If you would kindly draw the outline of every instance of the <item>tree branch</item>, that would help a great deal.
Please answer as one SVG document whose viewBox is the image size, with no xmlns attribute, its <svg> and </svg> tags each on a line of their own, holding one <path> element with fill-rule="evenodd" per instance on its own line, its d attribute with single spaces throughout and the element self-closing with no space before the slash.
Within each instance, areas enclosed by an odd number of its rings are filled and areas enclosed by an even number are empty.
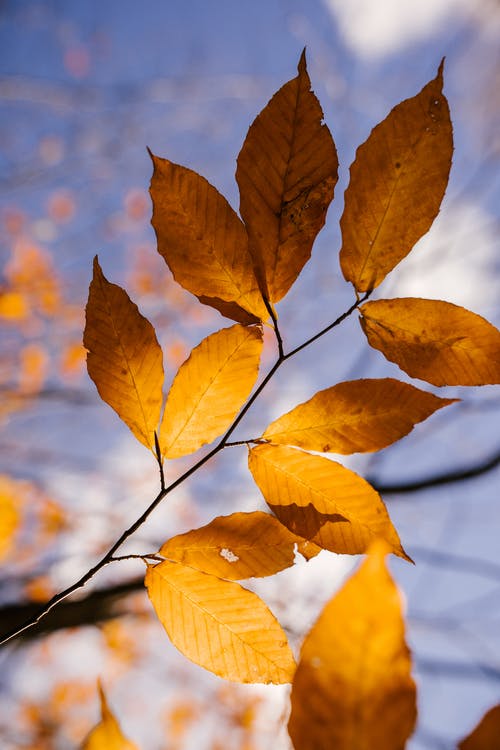
<svg viewBox="0 0 500 750">
<path fill-rule="evenodd" d="M 155 498 L 138 519 L 127 529 L 121 535 L 104 556 L 75 583 L 57 594 L 42 606 L 21 625 L 4 634 L 0 639 L 1 646 L 33 627 L 49 614 L 51 610 L 72 594 L 84 586 L 98 572 L 107 565 L 114 561 L 114 555 L 124 542 L 140 528 L 163 499 L 223 449 L 234 431 L 260 394 L 282 364 L 297 353 L 340 324 L 368 297 L 368 292 L 363 298 L 359 299 L 345 312 L 338 317 L 335 321 L 292 351 L 285 355 L 280 345 L 281 337 L 277 337 L 279 353 L 278 359 L 260 384 L 249 398 L 227 431 L 213 449 L 200 459 L 189 469 L 168 486 L 164 485 L 163 469 L 160 470 L 161 489 Z M 157 461 L 161 465 L 161 458 L 156 455 Z"/>
<path fill-rule="evenodd" d="M 434 474 L 422 479 L 419 479 L 407 482 L 385 484 L 372 478 L 366 478 L 378 492 L 383 495 L 400 494 L 407 494 L 442 485 L 464 481 L 471 479 L 494 470 L 500 463 L 500 449 L 489 458 L 466 469 L 451 470 Z"/>
</svg>

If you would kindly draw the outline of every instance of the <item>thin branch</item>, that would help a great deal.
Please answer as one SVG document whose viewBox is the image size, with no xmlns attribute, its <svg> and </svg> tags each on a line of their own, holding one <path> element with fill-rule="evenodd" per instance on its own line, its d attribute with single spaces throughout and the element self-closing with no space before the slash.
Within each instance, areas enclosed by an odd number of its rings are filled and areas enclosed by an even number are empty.
<svg viewBox="0 0 500 750">
<path fill-rule="evenodd" d="M 413 493 L 433 487 L 468 480 L 489 472 L 493 470 L 500 465 L 500 450 L 489 458 L 466 469 L 451 470 L 434 474 L 422 479 L 415 480 L 407 482 L 383 484 L 369 478 L 367 479 L 378 492 L 384 495 Z"/>
<path fill-rule="evenodd" d="M 284 359 L 290 358 L 308 346 L 344 321 L 348 317 L 364 302 L 368 299 L 372 292 L 373 291 L 368 291 L 360 298 L 355 301 L 351 307 L 334 321 L 316 334 L 294 349 L 284 355 Z"/>
<path fill-rule="evenodd" d="M 500 581 L 500 565 L 488 560 L 472 557 L 442 552 L 424 547 L 412 546 L 411 551 L 416 563 L 423 562 L 429 564 L 448 568 L 479 576 L 483 578 L 488 578 L 498 582 Z"/>
<path fill-rule="evenodd" d="M 159 468 L 160 478 L 160 488 L 163 492 L 166 488 L 164 470 L 163 461 L 161 453 L 161 450 L 157 433 L 155 430 L 154 434 L 155 446 L 155 453 Z"/>
<path fill-rule="evenodd" d="M 371 293 L 367 293 L 364 297 L 358 300 L 344 313 L 331 324 L 286 355 L 283 354 L 282 345 L 278 358 L 273 366 L 243 407 L 229 428 L 214 448 L 201 458 L 190 468 L 168 486 L 164 486 L 161 472 L 162 487 L 156 497 L 137 520 L 128 528 L 124 532 L 101 559 L 81 577 L 78 581 L 54 596 L 21 626 L 0 637 L 0 645 L 5 644 L 38 623 L 56 606 L 91 580 L 98 571 L 115 560 L 115 552 L 140 528 L 163 499 L 223 449 L 227 444 L 232 434 L 272 377 L 284 362 L 344 321 Z M 157 461 L 161 462 L 157 454 Z"/>
</svg>

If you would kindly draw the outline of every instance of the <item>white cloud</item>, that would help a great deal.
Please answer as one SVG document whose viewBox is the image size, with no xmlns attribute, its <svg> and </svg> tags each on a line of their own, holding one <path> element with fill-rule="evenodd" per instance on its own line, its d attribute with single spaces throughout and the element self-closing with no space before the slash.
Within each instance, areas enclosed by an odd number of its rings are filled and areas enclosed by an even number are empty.
<svg viewBox="0 0 500 750">
<path fill-rule="evenodd" d="M 358 55 L 368 58 L 380 57 L 394 52 L 429 35 L 434 35 L 447 18 L 458 13 L 467 13 L 471 5 L 470 0 L 324 0 L 325 5 L 334 18 L 345 41 Z"/>
</svg>

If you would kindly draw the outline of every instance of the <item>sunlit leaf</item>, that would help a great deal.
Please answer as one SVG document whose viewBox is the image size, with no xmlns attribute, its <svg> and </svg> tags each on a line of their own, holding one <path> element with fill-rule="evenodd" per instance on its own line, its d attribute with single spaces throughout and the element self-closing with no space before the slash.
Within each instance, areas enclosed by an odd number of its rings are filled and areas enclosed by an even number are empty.
<svg viewBox="0 0 500 750">
<path fill-rule="evenodd" d="M 384 544 L 377 541 L 371 548 L 368 558 L 325 607 L 304 641 L 291 693 L 291 714 L 288 727 L 294 747 L 300 750 L 403 750 L 416 722 L 416 689 L 411 674 L 411 656 L 405 641 L 404 624 L 400 595 L 386 567 Z"/>
<path fill-rule="evenodd" d="M 247 398 L 256 380 L 262 347 L 262 329 L 256 326 L 246 327 L 237 324 L 208 336 L 192 351 L 190 356 L 179 369 L 168 395 L 160 432 L 160 444 L 163 454 L 171 459 L 189 454 L 223 433 L 229 426 Z"/>
<path fill-rule="evenodd" d="M 238 158 L 236 177 L 240 192 L 240 212 L 249 233 L 250 246 L 262 291 L 273 302 L 277 302 L 286 294 L 310 256 L 313 242 L 324 223 L 328 207 L 332 199 L 337 178 L 338 161 L 334 142 L 326 125 L 322 124 L 323 114 L 320 104 L 312 91 L 303 52 L 298 67 L 298 76 L 284 85 L 274 96 L 252 124 Z"/>
<path fill-rule="evenodd" d="M 126 738 L 123 734 L 119 724 L 109 707 L 103 690 L 101 685 L 99 685 L 102 718 L 99 724 L 97 724 L 87 737 L 82 746 L 82 750 L 138 750 L 137 745 Z"/>
<path fill-rule="evenodd" d="M 395 554 L 408 559 L 402 547 L 397 533 L 378 493 L 361 477 L 336 462 L 289 447 L 263 444 L 251 449 L 249 456 L 249 468 L 267 503 L 282 523 L 295 533 L 332 552 L 354 554 L 365 552 L 374 538 L 381 537 L 385 539 Z"/>
<path fill-rule="evenodd" d="M 102 272 L 98 262 L 95 257 L 93 279 L 90 286 L 86 314 L 86 324 L 84 334 L 84 346 L 88 349 L 87 366 L 89 374 L 95 384 L 102 399 L 111 406 L 128 426 L 140 442 L 150 448 L 154 447 L 154 432 L 158 427 L 162 402 L 163 369 L 162 354 L 154 329 L 150 322 L 140 314 L 138 309 L 122 288 L 107 281 Z"/>
<path fill-rule="evenodd" d="M 178 283 L 223 314 L 245 324 L 267 319 L 268 314 L 257 285 L 251 257 L 248 250 L 248 239 L 244 225 L 226 200 L 207 180 L 191 170 L 151 154 L 154 168 L 150 191 L 153 203 L 152 223 L 158 239 L 158 252 L 162 255 Z"/>
<path fill-rule="evenodd" d="M 234 582 L 224 580 L 176 562 L 166 561 L 154 566 L 148 566 L 145 582 L 153 606 L 171 641 L 186 657 L 210 671 L 229 680 L 240 682 L 285 683 L 290 681 L 295 668 L 294 660 L 285 634 L 276 619 L 258 596 Z"/>
<path fill-rule="evenodd" d="M 268 576 L 293 565 L 295 548 L 304 540 L 292 533 L 275 518 L 267 513 L 256 511 L 251 513 L 234 513 L 229 516 L 218 517 L 205 526 L 171 538 L 160 548 L 160 554 L 169 559 L 174 560 L 214 575 L 231 580 Z"/>
<path fill-rule="evenodd" d="M 18 500 L 15 485 L 8 476 L 0 475 L 0 561 L 7 557 L 14 544 L 15 535 L 20 525 L 20 516 L 18 510 Z"/>
<path fill-rule="evenodd" d="M 345 195 L 345 208 L 341 219 L 342 241 L 340 260 L 344 277 L 353 284 L 357 292 L 365 292 L 378 286 L 388 273 L 407 255 L 418 240 L 427 232 L 438 213 L 448 181 L 453 148 L 452 128 L 447 100 L 442 93 L 443 79 L 443 61 L 436 78 L 429 82 L 419 94 L 398 104 L 390 113 L 385 120 L 374 128 L 366 142 L 359 147 L 350 171 L 350 182 Z"/>
<path fill-rule="evenodd" d="M 275 444 L 293 445 L 310 450 L 346 454 L 379 450 L 398 440 L 411 431 L 416 423 L 423 421 L 438 409 L 454 402 L 454 399 L 443 399 L 392 378 L 366 379 L 343 382 L 317 393 L 308 401 L 299 405 L 270 424 L 263 434 L 264 438 Z"/>
<path fill-rule="evenodd" d="M 362 316 L 360 322 L 371 346 L 381 351 L 384 356 L 410 375 L 438 386 L 449 385 L 480 385 L 500 383 L 500 331 L 482 317 L 468 310 L 448 302 L 415 298 L 402 298 L 389 300 L 379 300 L 366 303 L 360 309 Z"/>
<path fill-rule="evenodd" d="M 497 750 L 500 746 L 500 704 L 487 711 L 472 733 L 462 740 L 458 745 L 458 750 Z"/>
</svg>

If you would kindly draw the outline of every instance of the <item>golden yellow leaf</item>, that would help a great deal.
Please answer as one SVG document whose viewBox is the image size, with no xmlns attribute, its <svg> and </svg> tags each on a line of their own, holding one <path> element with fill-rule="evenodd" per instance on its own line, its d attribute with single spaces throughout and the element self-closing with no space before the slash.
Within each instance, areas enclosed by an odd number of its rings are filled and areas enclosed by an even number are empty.
<svg viewBox="0 0 500 750">
<path fill-rule="evenodd" d="M 86 324 L 84 334 L 84 346 L 88 349 L 87 366 L 89 374 L 95 384 L 102 399 L 111 406 L 131 430 L 140 442 L 153 450 L 154 444 L 154 433 L 158 426 L 162 402 L 163 369 L 162 354 L 154 329 L 150 322 L 140 314 L 138 309 L 122 288 L 107 281 L 95 257 L 94 262 L 94 273 L 86 309 Z"/>
<path fill-rule="evenodd" d="M 257 326 L 245 327 L 237 324 L 207 336 L 192 352 L 190 356 L 179 369 L 168 395 L 160 431 L 160 443 L 162 454 L 170 458 L 180 457 L 191 453 L 220 435 L 228 428 L 250 393 L 257 377 L 263 340 L 261 328 Z"/>
<path fill-rule="evenodd" d="M 443 79 L 443 61 L 434 80 L 429 82 L 417 95 L 398 104 L 383 121 L 373 129 L 367 141 L 358 148 L 355 160 L 350 169 L 350 182 L 345 194 L 345 208 L 341 219 L 342 241 L 340 260 L 344 277 L 353 284 L 357 292 L 365 292 L 378 286 L 385 277 L 410 251 L 416 242 L 427 232 L 438 213 L 448 181 L 453 148 L 452 128 L 447 100 L 442 93 Z"/>
<path fill-rule="evenodd" d="M 275 444 L 293 445 L 309 450 L 346 454 L 379 450 L 398 440 L 410 432 L 416 423 L 423 421 L 438 409 L 453 403 L 457 399 L 443 399 L 392 378 L 347 381 L 318 392 L 309 400 L 280 417 L 268 426 L 262 437 Z"/>
<path fill-rule="evenodd" d="M 402 750 L 414 728 L 416 717 L 416 689 L 411 674 L 411 655 L 406 644 L 400 594 L 386 567 L 384 544 L 378 541 L 370 549 L 369 556 L 342 588 L 327 604 L 304 641 L 291 693 L 291 713 L 288 729 L 295 748 L 300 750 Z"/>
<path fill-rule="evenodd" d="M 13 546 L 15 536 L 20 524 L 20 516 L 17 508 L 18 504 L 18 500 L 15 485 L 7 475 L 0 475 L 0 561 L 6 558 Z"/>
<path fill-rule="evenodd" d="M 468 310 L 448 302 L 415 298 L 370 301 L 359 308 L 362 315 L 360 322 L 371 346 L 381 351 L 384 356 L 410 375 L 438 386 L 449 385 L 480 385 L 500 383 L 500 331 L 482 317 Z"/>
<path fill-rule="evenodd" d="M 201 301 L 214 307 L 223 314 L 245 324 L 267 319 L 268 313 L 259 290 L 248 248 L 248 239 L 244 225 L 226 200 L 206 179 L 189 169 L 151 154 L 154 168 L 150 191 L 153 203 L 152 223 L 158 240 L 158 252 L 162 255 L 178 283 L 197 296 Z"/>
<path fill-rule="evenodd" d="M 324 224 L 327 210 L 332 199 L 337 178 L 338 162 L 335 145 L 327 126 L 322 124 L 323 114 L 320 104 L 312 90 L 303 52 L 298 67 L 298 76 L 287 83 L 276 93 L 251 126 L 238 158 L 236 177 L 240 192 L 240 212 L 248 231 L 250 247 L 261 288 L 267 299 L 277 302 L 286 294 L 310 256 L 315 237 Z"/>
<path fill-rule="evenodd" d="M 294 564 L 295 547 L 300 551 L 299 545 L 305 541 L 292 533 L 274 517 L 266 513 L 257 511 L 249 513 L 234 513 L 228 516 L 218 517 L 205 526 L 171 538 L 160 548 L 160 554 L 167 558 L 226 579 L 235 580 L 272 575 Z"/>
<path fill-rule="evenodd" d="M 381 537 L 385 539 L 395 554 L 408 559 L 382 500 L 374 488 L 358 475 L 336 462 L 289 447 L 261 444 L 249 451 L 249 468 L 266 501 L 281 522 L 293 532 L 332 552 L 354 554 L 365 552 L 374 538 Z"/>
<path fill-rule="evenodd" d="M 101 705 L 101 711 L 102 717 L 101 722 L 94 727 L 83 743 L 82 750 L 138 750 L 137 745 L 126 738 L 123 734 L 119 724 L 109 707 L 102 687 L 99 683 L 99 690 Z"/>
<path fill-rule="evenodd" d="M 498 750 L 500 747 L 500 704 L 487 711 L 473 732 L 461 741 L 458 745 L 458 750 Z"/>
<path fill-rule="evenodd" d="M 172 643 L 190 660 L 221 677 L 237 682 L 286 683 L 291 681 L 296 666 L 286 636 L 278 622 L 261 599 L 235 582 L 224 580 L 176 562 L 165 561 L 155 566 L 148 565 L 145 582 L 152 604 Z"/>
</svg>

